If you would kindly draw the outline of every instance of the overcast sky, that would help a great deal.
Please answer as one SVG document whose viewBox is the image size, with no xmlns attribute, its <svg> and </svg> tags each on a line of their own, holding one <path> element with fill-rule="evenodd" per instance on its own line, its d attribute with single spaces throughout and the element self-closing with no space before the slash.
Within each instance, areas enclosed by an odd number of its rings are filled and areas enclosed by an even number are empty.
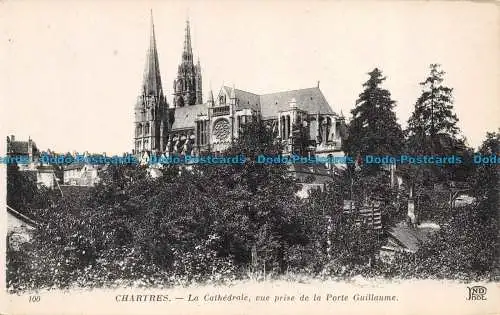
<svg viewBox="0 0 500 315">
<path fill-rule="evenodd" d="M 158 51 L 164 91 L 172 104 L 172 84 L 181 57 L 186 17 L 190 19 L 194 54 L 199 56 L 203 72 L 204 100 L 211 84 L 215 94 L 223 84 L 256 93 L 265 93 L 316 86 L 317 82 L 335 112 L 342 111 L 349 116 L 370 70 L 378 66 L 387 77 L 384 87 L 388 89 L 397 103 L 396 110 L 400 122 L 404 127 L 421 89 L 419 84 L 428 74 L 429 63 L 440 63 L 446 72 L 445 84 L 454 89 L 455 110 L 460 120 L 459 124 L 470 145 L 478 146 L 487 132 L 500 128 L 500 37 L 499 6 L 489 3 L 453 2 L 419 2 L 251 1 L 153 1 L 1 1 L 0 6 L 0 75 L 1 134 L 15 134 L 18 139 L 32 137 L 41 149 L 50 148 L 59 152 L 82 151 L 118 153 L 132 150 L 133 107 L 139 92 L 149 40 L 149 14 L 153 10 Z"/>
</svg>

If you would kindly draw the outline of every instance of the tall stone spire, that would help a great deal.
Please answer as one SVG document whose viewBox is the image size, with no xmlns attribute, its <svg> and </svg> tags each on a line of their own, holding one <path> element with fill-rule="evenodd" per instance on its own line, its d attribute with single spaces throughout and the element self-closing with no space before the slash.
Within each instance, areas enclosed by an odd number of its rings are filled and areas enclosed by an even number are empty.
<svg viewBox="0 0 500 315">
<path fill-rule="evenodd" d="M 215 102 L 214 103 L 214 98 L 213 93 L 211 88 L 210 88 L 208 96 L 208 100 L 207 102 L 209 106 L 214 106 Z"/>
<path fill-rule="evenodd" d="M 184 45 L 181 63 L 178 68 L 178 73 L 173 85 L 174 91 L 174 107 L 180 107 L 199 104 L 202 104 L 202 80 L 200 63 L 194 64 L 190 30 L 190 24 L 188 19 L 186 22 Z"/>
<path fill-rule="evenodd" d="M 163 96 L 160 71 L 157 51 L 153 17 L 151 10 L 151 19 L 150 42 L 147 54 L 145 67 L 143 81 L 143 87 L 142 92 L 144 96 L 156 96 L 158 97 Z"/>
<path fill-rule="evenodd" d="M 195 67 L 195 80 L 196 100 L 196 104 L 201 104 L 203 103 L 202 84 L 202 80 L 201 67 L 199 57 L 198 57 L 196 66 Z"/>
<path fill-rule="evenodd" d="M 163 152 L 165 148 L 166 137 L 169 128 L 168 113 L 168 106 L 162 88 L 155 34 L 152 12 L 151 13 L 151 21 L 150 40 L 149 47 L 147 51 L 142 87 L 134 109 L 134 147 L 133 151 L 139 156 L 145 152 Z"/>
<path fill-rule="evenodd" d="M 191 41 L 190 29 L 190 25 L 189 20 L 186 20 L 185 36 L 184 43 L 184 48 L 182 56 L 182 61 L 184 62 L 193 63 L 193 57 Z"/>
</svg>

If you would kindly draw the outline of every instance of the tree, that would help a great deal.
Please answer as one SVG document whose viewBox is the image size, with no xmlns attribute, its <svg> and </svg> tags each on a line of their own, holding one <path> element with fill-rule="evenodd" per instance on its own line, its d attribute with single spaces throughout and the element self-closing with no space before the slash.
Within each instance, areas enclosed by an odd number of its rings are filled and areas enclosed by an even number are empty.
<svg viewBox="0 0 500 315">
<path fill-rule="evenodd" d="M 429 241 L 423 243 L 421 248 L 411 260 L 403 259 L 397 262 L 404 266 L 403 270 L 411 276 L 449 278 L 470 281 L 495 279 L 498 275 L 499 269 L 498 262 L 499 244 L 498 233 L 499 229 L 498 220 L 500 166 L 497 163 L 475 165 L 474 173 L 470 180 L 470 184 L 472 188 L 472 195 L 477 199 L 472 204 L 443 211 L 439 221 L 441 228 Z M 488 133 L 486 137 L 477 154 L 489 157 L 500 153 L 500 132 Z"/>
<path fill-rule="evenodd" d="M 464 163 L 437 165 L 432 164 L 424 165 L 405 165 L 403 171 L 412 186 L 416 189 L 425 186 L 430 187 L 438 182 L 455 181 L 463 181 L 471 175 L 472 169 L 470 161 L 472 150 L 466 146 L 465 139 L 460 136 L 460 130 L 457 125 L 458 119 L 453 110 L 453 89 L 443 85 L 445 72 L 441 70 L 439 64 L 430 64 L 430 75 L 421 83 L 422 93 L 416 102 L 414 110 L 408 121 L 408 126 L 405 132 L 407 139 L 405 152 L 411 155 L 430 155 L 449 156 L 456 155 L 464 158 Z"/>
<path fill-rule="evenodd" d="M 359 155 L 364 156 L 368 154 L 373 155 L 394 155 L 400 153 L 403 145 L 403 134 L 394 112 L 395 103 L 392 99 L 389 91 L 380 87 L 380 86 L 386 78 L 377 67 L 369 73 L 370 77 L 367 82 L 363 84 L 364 90 L 360 95 L 356 102 L 356 106 L 351 112 L 352 118 L 349 124 L 348 137 L 344 143 L 344 151 L 349 155 L 355 157 Z"/>
<path fill-rule="evenodd" d="M 414 110 L 408 121 L 408 127 L 406 131 L 407 137 L 408 149 L 410 153 L 427 154 L 444 154 L 455 153 L 457 146 L 463 146 L 464 142 L 459 137 L 460 130 L 457 125 L 458 120 L 457 116 L 453 113 L 453 102 L 452 89 L 443 85 L 445 71 L 440 70 L 440 65 L 436 64 L 430 64 L 430 73 L 426 80 L 420 83 L 422 87 L 422 93 L 416 102 Z"/>
<path fill-rule="evenodd" d="M 485 202 L 484 206 L 488 208 L 493 216 L 498 209 L 499 201 L 499 191 L 498 182 L 500 179 L 499 168 L 498 164 L 492 163 L 481 163 L 475 165 L 475 172 L 472 180 L 473 194 L 480 202 Z M 500 153 L 500 128 L 498 132 L 488 132 L 484 141 L 476 154 L 484 158 L 489 158 L 494 155 L 498 156 Z"/>
<path fill-rule="evenodd" d="M 341 177 L 328 184 L 323 191 L 312 191 L 308 211 L 304 214 L 307 220 L 305 226 L 308 230 L 308 234 L 310 238 L 309 248 L 315 249 L 310 257 L 309 263 L 314 271 L 321 271 L 333 275 L 346 277 L 368 271 L 380 247 L 380 241 L 377 231 L 367 224 L 358 210 L 360 206 L 348 212 L 344 211 L 344 197 L 349 189 L 342 181 Z"/>
<path fill-rule="evenodd" d="M 352 118 L 349 124 L 348 138 L 345 143 L 344 149 L 348 155 L 358 158 L 368 155 L 399 155 L 402 151 L 404 138 L 402 129 L 398 122 L 394 111 L 395 103 L 392 99 L 389 91 L 380 86 L 387 79 L 377 67 L 369 73 L 370 78 L 363 84 L 364 90 L 359 96 L 355 107 L 351 112 Z M 352 186 L 349 196 L 355 203 L 358 208 L 364 206 L 366 202 L 380 201 L 384 210 L 383 217 L 383 227 L 388 230 L 399 217 L 399 206 L 394 204 L 395 192 L 390 189 L 389 172 L 380 168 L 380 165 L 365 165 L 358 172 L 351 166 L 345 175 L 346 185 Z"/>
<path fill-rule="evenodd" d="M 266 266 L 266 270 L 284 271 L 287 266 L 286 257 L 287 248 L 298 243 L 305 242 L 305 235 L 301 229 L 301 210 L 296 193 L 299 187 L 294 177 L 288 171 L 288 165 L 280 164 L 267 164 L 257 163 L 257 155 L 278 156 L 282 153 L 282 146 L 275 141 L 275 136 L 270 127 L 260 120 L 256 119 L 245 124 L 238 139 L 223 155 L 230 156 L 243 155 L 247 160 L 242 164 L 207 165 L 196 168 L 204 174 L 200 179 L 200 184 L 209 196 L 210 204 L 216 204 L 212 211 L 217 214 L 213 224 L 217 234 L 221 235 L 220 255 L 233 255 L 239 264 L 244 265 L 250 262 L 252 246 L 256 247 L 258 255 Z"/>
<path fill-rule="evenodd" d="M 480 211 L 478 215 L 478 223 L 484 226 L 485 239 L 484 242 L 490 243 L 489 262 L 492 266 L 493 264 L 498 277 L 500 269 L 498 258 L 500 247 L 498 236 L 499 227 L 498 216 L 498 211 L 500 203 L 500 188 L 498 184 L 500 181 L 500 165 L 491 161 L 488 163 L 476 165 L 475 172 L 473 179 L 473 194 L 477 201 Z M 500 151 L 500 129 L 496 132 L 488 132 L 478 152 L 481 156 L 490 158 L 495 156 L 499 159 Z"/>
<path fill-rule="evenodd" d="M 29 176 L 35 174 L 31 172 L 24 172 L 20 171 L 18 165 L 15 163 L 9 163 L 7 166 L 7 205 L 13 208 L 18 211 L 24 212 L 25 209 L 30 205 L 34 198 L 37 192 L 36 176 Z"/>
<path fill-rule="evenodd" d="M 308 149 L 310 143 L 309 136 L 309 129 L 304 122 L 294 122 L 292 125 L 292 133 L 293 135 L 292 140 L 293 142 L 292 147 L 293 153 L 300 155 L 307 155 Z"/>
</svg>

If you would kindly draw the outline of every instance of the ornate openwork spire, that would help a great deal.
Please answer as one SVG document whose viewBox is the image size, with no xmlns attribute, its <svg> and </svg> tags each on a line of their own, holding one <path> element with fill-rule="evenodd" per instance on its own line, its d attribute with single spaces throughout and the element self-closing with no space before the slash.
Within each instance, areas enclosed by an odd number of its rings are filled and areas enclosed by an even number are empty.
<svg viewBox="0 0 500 315">
<path fill-rule="evenodd" d="M 191 41 L 190 27 L 189 20 L 186 20 L 185 37 L 184 44 L 184 48 L 182 58 L 183 62 L 188 62 L 193 63 L 193 57 Z"/>
<path fill-rule="evenodd" d="M 184 45 L 181 64 L 179 65 L 177 77 L 174 81 L 174 107 L 181 107 L 189 105 L 201 104 L 203 103 L 202 90 L 202 82 L 201 67 L 199 62 L 195 65 L 193 61 L 193 55 L 190 30 L 190 23 L 188 19 L 186 23 Z"/>
</svg>

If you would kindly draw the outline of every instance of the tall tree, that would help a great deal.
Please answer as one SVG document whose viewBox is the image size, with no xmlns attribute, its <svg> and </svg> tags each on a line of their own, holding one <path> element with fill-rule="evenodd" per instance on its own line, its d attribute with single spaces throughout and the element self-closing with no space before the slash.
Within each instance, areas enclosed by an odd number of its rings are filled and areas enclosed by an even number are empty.
<svg viewBox="0 0 500 315">
<path fill-rule="evenodd" d="M 407 137 L 406 150 L 409 154 L 417 155 L 458 155 L 468 159 L 471 154 L 471 149 L 467 148 L 464 138 L 460 136 L 460 130 L 457 125 L 458 119 L 453 110 L 453 89 L 443 85 L 445 72 L 441 69 L 439 64 L 431 64 L 429 76 L 421 83 L 422 93 L 416 102 L 414 110 L 408 121 L 408 126 L 405 132 Z M 450 180 L 461 180 L 468 177 L 471 170 L 469 163 L 453 165 L 430 165 L 408 166 L 408 174 L 414 184 L 432 184 L 436 182 Z"/>
<path fill-rule="evenodd" d="M 360 95 L 356 103 L 356 107 L 351 111 L 352 117 L 349 127 L 348 137 L 344 144 L 344 151 L 349 155 L 355 157 L 359 155 L 363 156 L 368 154 L 379 155 L 392 155 L 401 153 L 403 141 L 403 133 L 401 127 L 398 123 L 394 110 L 395 102 L 391 98 L 390 92 L 380 86 L 386 78 L 382 74 L 381 70 L 376 68 L 369 73 L 370 77 L 367 82 L 363 84 L 364 90 Z"/>
<path fill-rule="evenodd" d="M 441 70 L 439 64 L 430 64 L 430 75 L 424 81 L 419 84 L 422 86 L 422 95 L 417 99 L 414 110 L 408 121 L 408 127 L 406 131 L 408 138 L 408 149 L 410 153 L 427 154 L 446 154 L 454 151 L 458 145 L 463 144 L 463 141 L 459 137 L 460 130 L 457 125 L 458 120 L 457 116 L 453 113 L 453 102 L 452 89 L 443 85 L 445 71 Z"/>
<path fill-rule="evenodd" d="M 395 103 L 392 99 L 389 91 L 381 87 L 386 78 L 379 69 L 375 68 L 370 72 L 368 81 L 363 84 L 364 90 L 359 96 L 355 108 L 351 111 L 352 117 L 349 126 L 348 138 L 344 147 L 345 152 L 358 160 L 367 155 L 396 155 L 402 152 L 404 137 L 402 129 L 398 122 L 394 111 Z M 397 208 L 392 201 L 394 196 L 389 184 L 389 175 L 381 173 L 379 165 L 366 165 L 360 169 L 356 167 L 345 174 L 351 188 L 348 198 L 354 200 L 358 208 L 362 206 L 368 201 L 378 200 L 384 204 L 384 228 L 390 228 L 397 215 Z"/>
<path fill-rule="evenodd" d="M 306 236 L 300 226 L 302 221 L 298 198 L 295 194 L 299 188 L 294 177 L 288 172 L 288 165 L 280 164 L 265 164 L 257 163 L 257 155 L 276 156 L 281 155 L 282 147 L 275 140 L 275 136 L 270 128 L 261 120 L 255 119 L 243 127 L 239 138 L 224 154 L 231 156 L 243 155 L 247 161 L 242 164 L 208 165 L 199 167 L 203 172 L 206 184 L 203 185 L 211 197 L 211 202 L 217 205 L 213 211 L 220 214 L 212 226 L 222 238 L 221 255 L 232 254 L 239 263 L 249 263 L 253 245 L 257 252 L 258 259 L 265 264 L 267 270 L 274 270 L 283 272 L 287 266 L 286 252 L 289 247 L 299 243 L 305 242 Z"/>
<path fill-rule="evenodd" d="M 474 171 L 474 176 L 472 176 L 472 182 L 473 194 L 481 204 L 486 217 L 496 216 L 500 200 L 500 189 L 498 184 L 500 180 L 500 165 L 492 162 L 475 165 Z M 477 154 L 485 158 L 489 158 L 496 155 L 497 157 L 500 153 L 500 128 L 497 132 L 488 132 Z"/>
</svg>

